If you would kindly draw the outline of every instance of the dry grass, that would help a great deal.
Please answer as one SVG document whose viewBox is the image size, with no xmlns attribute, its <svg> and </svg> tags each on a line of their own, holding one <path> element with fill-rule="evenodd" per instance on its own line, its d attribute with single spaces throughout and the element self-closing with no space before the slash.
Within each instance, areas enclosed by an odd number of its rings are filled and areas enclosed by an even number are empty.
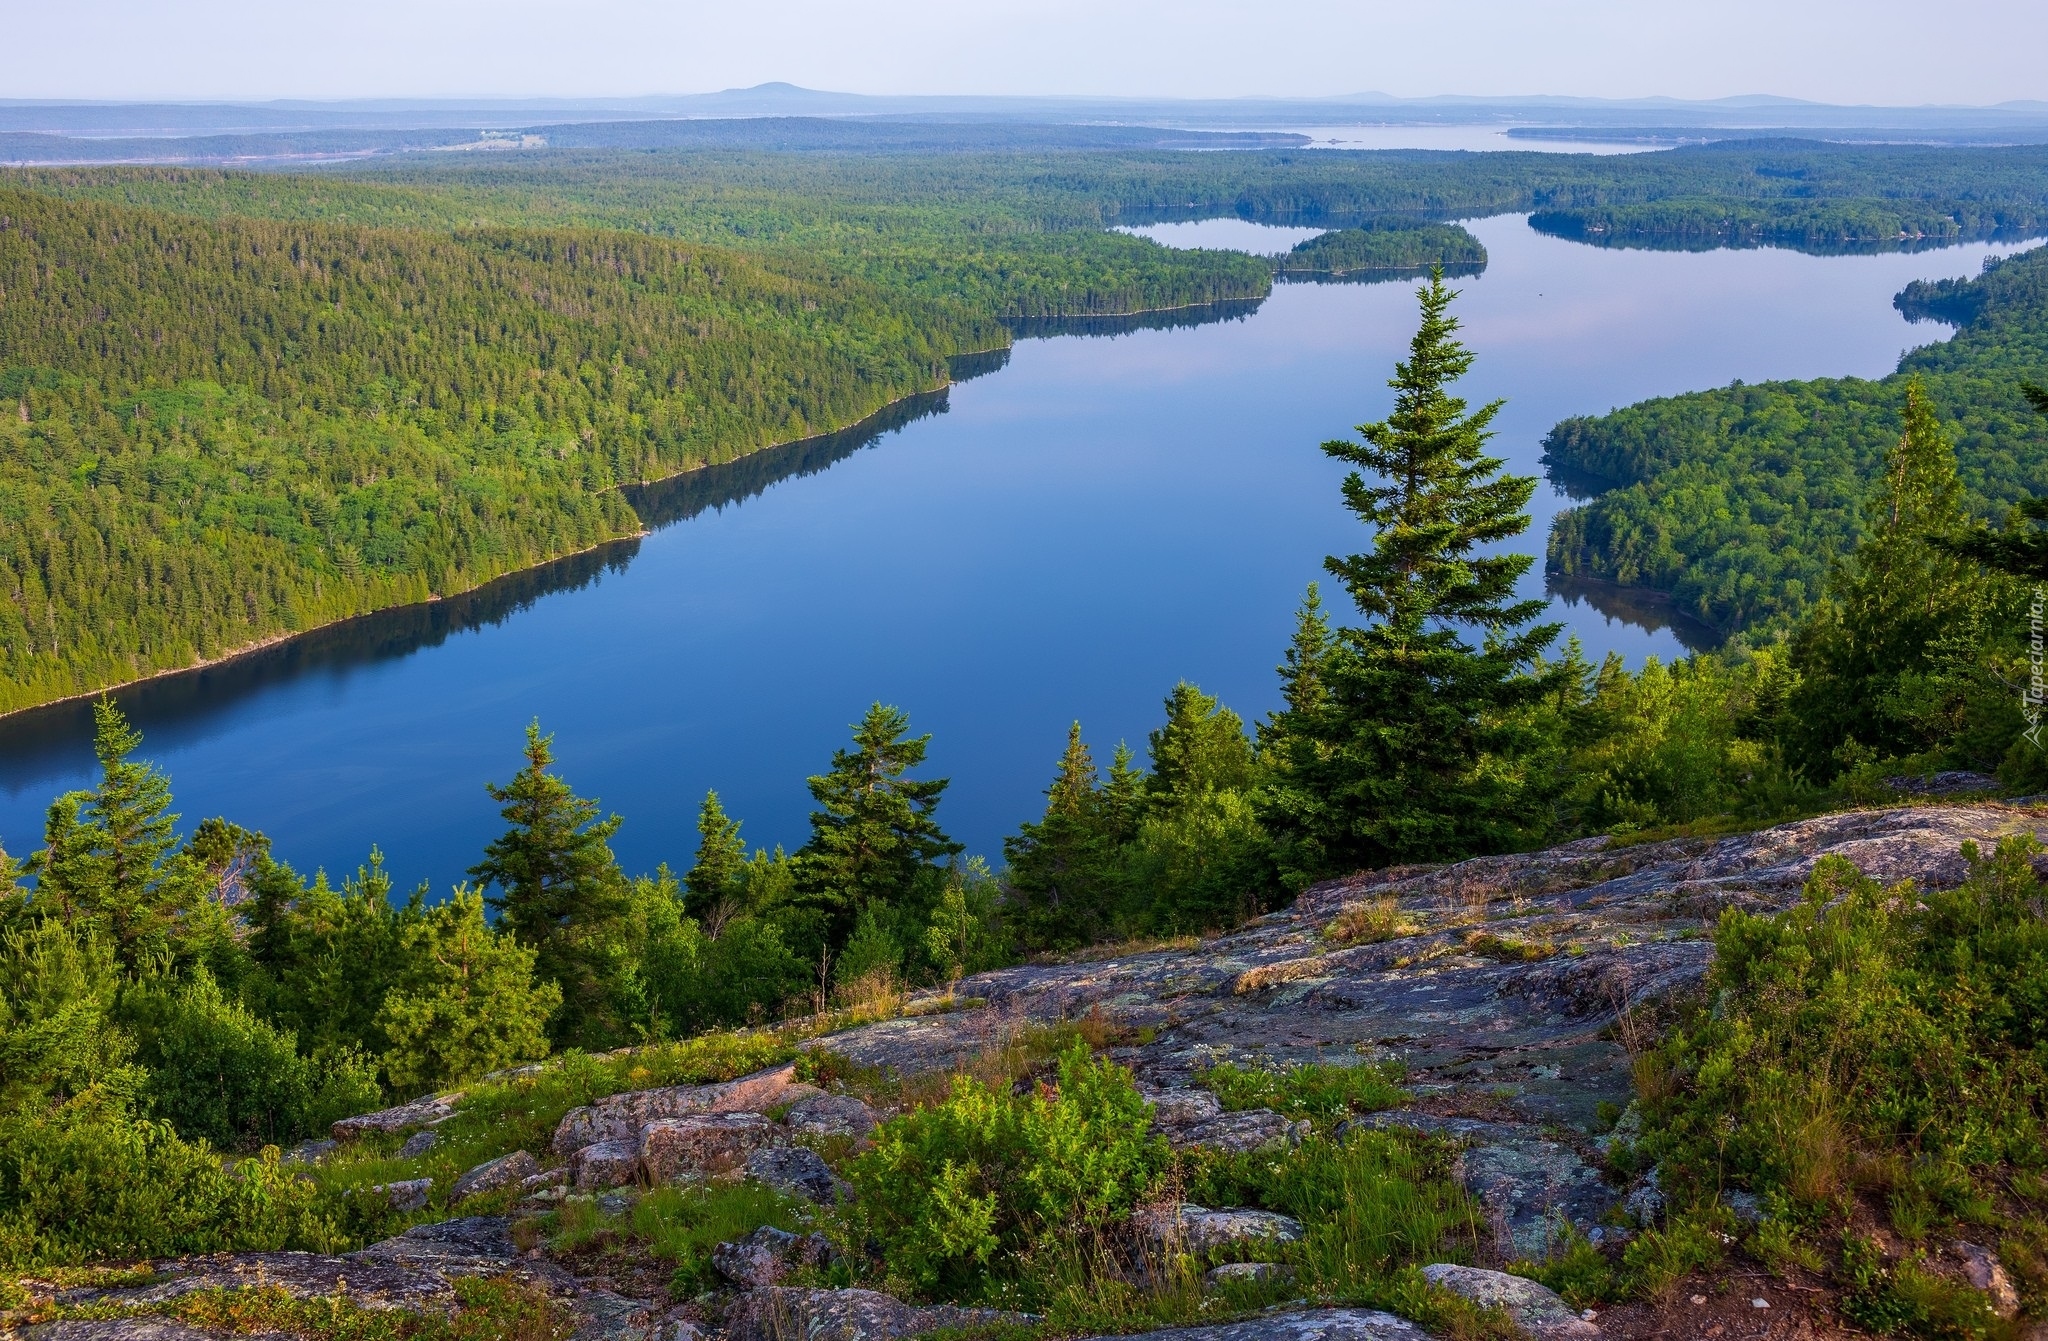
<svg viewBox="0 0 2048 1341">
<path fill-rule="evenodd" d="M 1419 924 L 1404 915 L 1396 895 L 1383 895 L 1367 901 L 1345 905 L 1322 930 L 1322 937 L 1341 946 L 1377 943 L 1413 935 L 1420 930 Z"/>
<path fill-rule="evenodd" d="M 902 982 L 893 970 L 883 966 L 834 988 L 834 1005 L 849 1026 L 891 1019 L 902 1013 L 905 997 L 905 991 Z"/>
<path fill-rule="evenodd" d="M 1523 963 L 1536 962 L 1552 957 L 1559 951 L 1554 942 L 1529 940 L 1513 937 L 1505 937 L 1486 932 L 1473 931 L 1464 936 L 1462 946 L 1469 953 L 1507 963 Z"/>
<path fill-rule="evenodd" d="M 1199 937 L 1191 934 L 1160 938 L 1135 938 L 1119 942 L 1098 944 L 1063 954 L 1046 956 L 1033 962 L 1058 963 L 1090 963 L 1164 951 L 1189 951 L 1197 948 L 1201 942 Z"/>
</svg>

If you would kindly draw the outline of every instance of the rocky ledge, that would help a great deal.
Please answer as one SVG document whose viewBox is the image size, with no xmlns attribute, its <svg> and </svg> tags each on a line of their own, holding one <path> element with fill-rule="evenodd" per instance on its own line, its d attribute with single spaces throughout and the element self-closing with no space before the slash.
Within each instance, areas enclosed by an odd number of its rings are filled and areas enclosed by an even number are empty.
<svg viewBox="0 0 2048 1341">
<path fill-rule="evenodd" d="M 1711 932 L 1723 909 L 1781 910 L 1795 901 L 1815 861 L 1838 854 L 1879 880 L 1950 888 L 1964 879 L 1963 843 L 1989 846 L 2012 832 L 2048 833 L 2048 812 L 2034 807 L 1980 802 L 1839 813 L 1729 837 L 1623 844 L 1602 836 L 1539 852 L 1369 873 L 1308 888 L 1290 908 L 1195 947 L 1139 951 L 1082 962 L 1020 966 L 966 978 L 954 991 L 973 1008 L 886 1021 L 829 1037 L 820 1044 L 856 1063 L 910 1074 L 955 1066 L 1028 1026 L 1096 1014 L 1148 1041 L 1112 1050 L 1157 1101 L 1161 1129 L 1177 1144 L 1244 1145 L 1293 1137 L 1278 1114 L 1224 1113 L 1192 1080 L 1218 1062 L 1270 1067 L 1359 1059 L 1402 1063 L 1415 1106 L 1367 1119 L 1443 1133 L 1463 1144 L 1460 1176 L 1524 1253 L 1540 1253 L 1564 1220 L 1598 1240 L 1607 1210 L 1626 1193 L 1601 1177 L 1593 1141 L 1602 1105 L 1630 1102 L 1629 1060 L 1617 1024 L 1646 1020 L 1659 1002 L 1700 982 L 1712 957 Z"/>
<path fill-rule="evenodd" d="M 1539 1254 L 1566 1221 L 1597 1240 L 1618 1199 L 1640 1218 L 1655 1209 L 1655 1187 L 1617 1188 L 1601 1176 L 1594 1134 L 1630 1096 L 1625 1038 L 1662 1001 L 1700 981 L 1712 956 L 1709 932 L 1723 909 L 1778 910 L 1794 901 L 1816 860 L 1838 854 L 1878 879 L 1949 888 L 1965 877 L 1960 847 L 2048 826 L 2048 809 L 1980 802 L 1836 814 L 1733 837 L 1627 844 L 1595 838 L 1543 852 L 1373 873 L 1309 888 L 1292 907 L 1210 942 L 982 973 L 955 988 L 963 1010 L 926 1000 L 920 1013 L 827 1036 L 814 1045 L 850 1062 L 907 1076 L 953 1068 L 1033 1027 L 1094 1015 L 1126 1040 L 1111 1055 L 1133 1069 L 1155 1107 L 1155 1125 L 1174 1145 L 1244 1150 L 1304 1139 L 1304 1126 L 1270 1111 L 1228 1112 L 1194 1081 L 1215 1063 L 1278 1067 L 1316 1061 L 1399 1061 L 1414 1099 L 1410 1106 L 1353 1120 L 1428 1130 L 1460 1144 L 1459 1174 L 1515 1252 Z M 1015 1316 L 913 1306 L 876 1291 L 803 1289 L 777 1284 L 786 1271 L 824 1261 L 830 1249 L 815 1237 L 764 1230 L 721 1247 L 714 1264 L 735 1288 L 715 1310 L 626 1298 L 514 1242 L 510 1219 L 474 1216 L 425 1226 L 343 1257 L 271 1252 L 162 1262 L 144 1284 L 58 1294 L 59 1302 L 148 1309 L 195 1290 L 263 1284 L 302 1297 L 343 1296 L 366 1308 L 448 1309 L 460 1276 L 510 1277 L 562 1301 L 577 1322 L 576 1341 L 687 1341 L 705 1327 L 736 1341 L 888 1341 L 941 1329 L 1029 1321 Z M 859 1100 L 814 1089 L 783 1066 L 730 1082 L 619 1094 L 568 1114 L 554 1134 L 548 1171 L 529 1153 L 513 1153 L 463 1175 L 469 1191 L 521 1185 L 532 1209 L 582 1189 L 710 1176 L 748 1176 L 823 1203 L 845 1193 L 808 1138 L 865 1139 L 879 1117 Z M 1420 1341 L 1422 1330 L 1385 1312 L 1294 1308 L 1235 1323 L 1147 1333 L 1150 1341 Z M 1540 1286 L 1492 1271 L 1440 1264 L 1425 1269 L 1436 1284 L 1508 1313 L 1539 1341 L 1585 1341 L 1599 1332 Z M 1243 1247 L 1300 1233 L 1285 1217 L 1180 1205 L 1151 1211 L 1146 1231 L 1159 1241 Z M 42 1341 L 194 1341 L 203 1334 L 171 1319 L 47 1323 L 28 1332 Z M 454 1110 L 445 1096 L 337 1124 L 336 1138 L 430 1130 Z M 1239 1262 L 1222 1269 L 1244 1275 L 1278 1268 Z"/>
</svg>

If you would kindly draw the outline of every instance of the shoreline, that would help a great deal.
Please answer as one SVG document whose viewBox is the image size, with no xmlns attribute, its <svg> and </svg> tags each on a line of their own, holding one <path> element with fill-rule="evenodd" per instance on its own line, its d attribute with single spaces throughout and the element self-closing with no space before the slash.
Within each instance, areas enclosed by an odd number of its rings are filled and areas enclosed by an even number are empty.
<svg viewBox="0 0 2048 1341">
<path fill-rule="evenodd" d="M 271 634 L 210 657 L 0 712 L 0 723 L 44 709 L 114 693 L 159 680 L 203 672 L 318 632 L 396 611 L 433 605 L 477 592 L 492 584 L 630 541 L 643 540 L 654 532 L 643 521 L 640 529 L 499 573 L 474 585 L 430 596 L 425 600 L 385 605 L 289 632 Z M 759 453 L 852 432 L 907 401 L 947 391 L 956 383 L 950 375 L 940 386 L 895 397 L 847 426 L 794 439 L 761 445 L 721 463 L 701 463 L 648 479 L 615 483 L 600 494 L 651 486 L 721 465 L 729 465 Z M 987 350 L 965 351 L 948 358 L 995 352 L 1012 347 L 1006 345 Z"/>
</svg>

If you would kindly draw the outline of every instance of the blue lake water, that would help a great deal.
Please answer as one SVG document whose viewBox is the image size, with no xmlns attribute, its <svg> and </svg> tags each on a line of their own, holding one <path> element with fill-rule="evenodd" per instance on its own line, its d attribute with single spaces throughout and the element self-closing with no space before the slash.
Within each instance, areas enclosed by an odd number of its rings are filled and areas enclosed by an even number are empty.
<svg viewBox="0 0 2048 1341">
<path fill-rule="evenodd" d="M 303 869 L 349 870 L 377 843 L 404 884 L 427 878 L 439 893 L 475 860 L 499 823 L 482 785 L 515 769 L 523 724 L 538 715 L 572 784 L 627 817 L 616 845 L 629 870 L 689 862 L 702 792 L 716 786 L 755 844 L 800 844 L 811 804 L 804 787 L 872 699 L 900 704 L 933 739 L 930 770 L 954 779 L 939 816 L 972 850 L 998 856 L 1001 836 L 1036 813 L 1070 721 L 1078 717 L 1102 762 L 1118 738 L 1140 747 L 1175 679 L 1192 679 L 1251 719 L 1276 706 L 1274 673 L 1301 592 L 1328 554 L 1361 548 L 1368 539 L 1338 504 L 1339 471 L 1316 446 L 1389 408 L 1385 380 L 1414 327 L 1412 283 L 1282 285 L 1262 304 L 1154 320 L 1181 325 L 1096 322 L 1075 333 L 1020 340 L 1007 362 L 898 412 L 893 431 L 797 446 L 677 480 L 640 498 L 654 534 L 458 599 L 354 622 L 230 664 L 133 688 L 120 696 L 174 783 L 187 825 L 217 813 L 271 834 L 279 854 Z M 1559 418 L 1744 379 L 1887 373 L 1903 349 L 1947 334 L 1900 320 L 1889 299 L 1909 279 L 1975 273 L 1992 247 L 1829 259 L 1770 250 L 1687 253 L 1599 249 L 1547 238 L 1507 216 L 1471 224 L 1491 253 L 1486 274 L 1459 282 L 1467 338 L 1480 355 L 1467 394 L 1507 398 L 1495 447 L 1520 470 L 1535 474 L 1541 437 Z M 74 703 L 0 720 L 0 844 L 19 855 L 36 846 L 48 798 L 90 779 L 89 710 Z M 1609 610 L 1560 597 L 1557 610 L 1595 655 L 1678 655 L 1682 641 L 1654 615 L 1602 597 Z M 1284 248 L 1227 220 L 1146 230 L 1172 244 Z M 1548 517 L 1570 500 L 1542 485 L 1526 547 L 1539 554 Z"/>
</svg>

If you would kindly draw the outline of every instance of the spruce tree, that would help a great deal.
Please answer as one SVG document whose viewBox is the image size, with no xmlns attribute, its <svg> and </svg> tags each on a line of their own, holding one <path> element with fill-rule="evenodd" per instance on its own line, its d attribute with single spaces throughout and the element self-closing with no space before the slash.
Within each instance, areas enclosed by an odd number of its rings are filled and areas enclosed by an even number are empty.
<svg viewBox="0 0 2048 1341">
<path fill-rule="evenodd" d="M 1208 791 L 1242 790 L 1252 781 L 1253 761 L 1252 747 L 1244 732 L 1242 718 L 1186 681 L 1178 682 L 1165 701 L 1166 724 L 1149 734 L 1148 742 L 1152 763 L 1148 789 L 1154 797 L 1188 796 Z"/>
<path fill-rule="evenodd" d="M 716 790 L 710 790 L 701 804 L 698 825 L 700 840 L 694 864 L 684 880 L 690 913 L 706 924 L 715 939 L 718 926 L 736 911 L 743 896 L 748 863 L 746 847 L 740 836 L 741 822 L 726 816 Z"/>
<path fill-rule="evenodd" d="M 197 898 L 203 874 L 189 857 L 178 851 L 169 779 L 151 764 L 130 759 L 142 739 L 111 700 L 104 697 L 94 705 L 94 748 L 102 774 L 92 790 L 67 794 L 51 806 L 46 825 L 46 847 L 31 860 L 40 899 L 67 922 L 90 924 L 108 938 L 125 965 L 132 968 L 169 950 L 181 915 Z"/>
<path fill-rule="evenodd" d="M 1832 573 L 1827 594 L 1793 638 L 1791 661 L 1801 680 L 1787 700 L 1786 732 L 1795 762 L 1819 780 L 1859 761 L 1910 756 L 1934 747 L 1955 728 L 1962 700 L 1972 697 L 1978 650 L 1992 630 L 1983 627 L 1993 602 L 1976 566 L 1948 543 L 1965 519 L 1954 450 L 1917 378 L 1906 389 L 1902 436 L 1887 457 L 1884 476 L 1866 507 L 1865 534 L 1852 556 Z"/>
<path fill-rule="evenodd" d="M 1355 467 L 1342 484 L 1343 503 L 1374 533 L 1370 551 L 1325 561 L 1369 623 L 1341 629 L 1301 667 L 1303 635 L 1316 642 L 1315 611 L 1306 612 L 1290 664 L 1289 703 L 1267 733 L 1275 748 L 1275 776 L 1261 794 L 1261 815 L 1280 841 L 1283 870 L 1291 881 L 1396 862 L 1454 857 L 1511 846 L 1540 818 L 1545 788 L 1530 772 L 1519 718 L 1555 678 L 1539 661 L 1560 626 L 1535 623 L 1546 602 L 1515 596 L 1532 556 L 1488 551 L 1526 530 L 1534 478 L 1502 474 L 1503 460 L 1485 454 L 1500 400 L 1472 409 L 1449 389 L 1475 362 L 1449 309 L 1455 296 L 1438 272 L 1418 291 L 1422 321 L 1392 381 L 1395 405 L 1387 419 L 1358 426 L 1359 439 L 1326 442 L 1324 452 Z"/>
<path fill-rule="evenodd" d="M 943 833 L 933 815 L 949 780 L 917 780 L 906 775 L 924 761 L 931 736 L 908 737 L 909 720 L 905 712 L 876 702 L 853 729 L 853 749 L 835 751 L 829 773 L 808 778 L 807 785 L 819 809 L 811 815 L 812 837 L 798 855 L 800 882 L 810 903 L 825 915 L 827 944 L 843 947 L 861 910 L 871 907 L 893 909 L 910 897 L 920 872 L 964 850 Z"/>
<path fill-rule="evenodd" d="M 481 887 L 501 890 L 487 901 L 519 944 L 533 949 L 535 976 L 560 988 L 562 1007 L 549 1030 L 558 1045 L 615 1046 L 617 1025 L 610 997 L 623 952 L 618 934 L 629 908 L 629 889 L 607 843 L 623 822 L 616 814 L 601 820 L 598 802 L 577 796 L 567 783 L 552 773 L 552 736 L 542 736 L 537 720 L 526 729 L 525 766 L 508 784 L 485 784 L 510 827 L 486 848 L 484 860 L 468 871 Z"/>
<path fill-rule="evenodd" d="M 1033 950 L 1063 950 L 1090 943 L 1106 931 L 1110 912 L 1111 869 L 1117 853 L 1106 832 L 1103 798 L 1097 784 L 1097 771 L 1077 721 L 1072 724 L 1056 776 L 1046 792 L 1047 806 L 1040 821 L 1025 824 L 1004 843 L 1016 929 L 1021 943 Z"/>
</svg>

